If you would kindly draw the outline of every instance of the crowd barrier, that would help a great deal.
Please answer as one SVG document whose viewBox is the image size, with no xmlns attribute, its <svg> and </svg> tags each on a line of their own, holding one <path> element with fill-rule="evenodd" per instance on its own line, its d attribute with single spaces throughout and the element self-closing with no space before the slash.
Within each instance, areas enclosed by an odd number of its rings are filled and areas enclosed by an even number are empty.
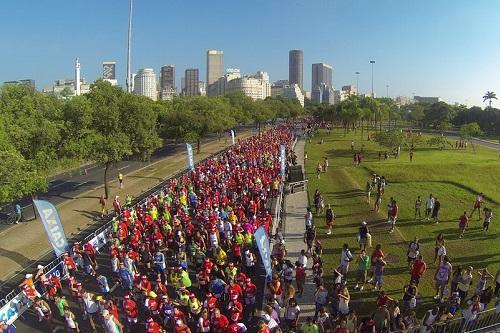
<svg viewBox="0 0 500 333">
<path fill-rule="evenodd" d="M 500 308 L 493 308 L 491 309 L 482 311 L 476 314 L 475 319 L 466 320 L 465 318 L 461 317 L 454 318 L 447 322 L 440 325 L 434 325 L 432 329 L 424 332 L 441 333 L 468 333 L 491 332 L 497 331 L 500 327 Z M 422 326 L 417 326 L 404 331 L 391 331 L 391 333 L 418 333 L 422 332 L 423 328 Z"/>
</svg>

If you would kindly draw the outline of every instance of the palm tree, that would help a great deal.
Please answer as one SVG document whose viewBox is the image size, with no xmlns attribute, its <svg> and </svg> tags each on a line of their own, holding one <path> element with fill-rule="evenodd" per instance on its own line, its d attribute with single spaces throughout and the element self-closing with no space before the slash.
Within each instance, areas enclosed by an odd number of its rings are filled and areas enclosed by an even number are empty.
<svg viewBox="0 0 500 333">
<path fill-rule="evenodd" d="M 491 108 L 491 105 L 492 99 L 497 99 L 496 94 L 496 93 L 488 91 L 484 94 L 483 99 L 483 101 L 484 103 L 487 99 L 489 102 L 489 108 Z"/>
</svg>

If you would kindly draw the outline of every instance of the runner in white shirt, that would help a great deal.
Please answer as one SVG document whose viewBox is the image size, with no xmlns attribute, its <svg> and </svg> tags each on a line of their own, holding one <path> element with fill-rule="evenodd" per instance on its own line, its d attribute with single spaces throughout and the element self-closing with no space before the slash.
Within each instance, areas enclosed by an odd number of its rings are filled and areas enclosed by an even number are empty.
<svg viewBox="0 0 500 333">
<path fill-rule="evenodd" d="M 435 200 L 432 194 L 430 194 L 428 199 L 426 200 L 426 204 L 425 217 L 428 221 L 430 217 L 433 209 L 434 207 Z"/>
</svg>

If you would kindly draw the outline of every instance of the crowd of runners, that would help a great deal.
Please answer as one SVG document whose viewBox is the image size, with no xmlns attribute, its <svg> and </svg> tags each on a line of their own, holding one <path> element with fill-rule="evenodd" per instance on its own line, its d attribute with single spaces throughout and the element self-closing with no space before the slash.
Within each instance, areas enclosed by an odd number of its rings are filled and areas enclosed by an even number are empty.
<svg viewBox="0 0 500 333">
<path fill-rule="evenodd" d="M 168 332 L 185 333 L 189 332 L 238 333 L 247 331 L 255 315 L 257 287 L 256 270 L 259 255 L 253 233 L 262 226 L 268 234 L 273 222 L 269 207 L 272 198 L 277 196 L 283 180 L 279 156 L 280 144 L 285 145 L 289 163 L 295 159 L 291 150 L 294 134 L 288 127 L 283 126 L 237 143 L 220 155 L 196 166 L 194 170 L 178 179 L 173 179 L 158 193 L 147 198 L 145 204 L 132 206 L 120 203 L 118 196 L 114 202 L 115 216 L 107 254 L 110 265 L 98 265 L 97 257 L 102 256 L 89 244 L 76 243 L 70 251 L 64 255 L 64 264 L 70 275 L 67 283 L 53 277 L 46 278 L 42 265 L 35 274 L 28 274 L 22 286 L 26 294 L 34 303 L 34 310 L 48 333 L 54 330 L 54 319 L 64 322 L 68 332 L 86 332 L 82 327 L 90 327 L 91 331 L 111 333 L 130 332 Z M 115 282 L 119 283 L 121 298 L 113 297 L 117 292 L 112 290 Z M 269 322 L 260 321 L 259 332 L 265 332 Z M 93 290 L 89 285 L 96 282 L 99 290 Z M 78 305 L 76 309 L 69 306 L 68 300 Z"/>
</svg>

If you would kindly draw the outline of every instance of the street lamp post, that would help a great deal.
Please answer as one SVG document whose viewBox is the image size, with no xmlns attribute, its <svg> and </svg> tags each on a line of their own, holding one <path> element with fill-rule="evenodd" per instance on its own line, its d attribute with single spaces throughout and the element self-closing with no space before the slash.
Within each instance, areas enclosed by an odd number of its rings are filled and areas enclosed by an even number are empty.
<svg viewBox="0 0 500 333">
<path fill-rule="evenodd" d="M 131 71 L 131 44 L 132 22 L 132 1 L 134 0 L 129 0 L 129 8 L 128 29 L 128 33 L 127 54 L 127 77 L 126 81 L 127 91 L 128 93 L 132 93 Z"/>
<path fill-rule="evenodd" d="M 373 99 L 374 95 L 374 66 L 375 62 L 374 60 L 370 60 L 372 76 L 371 79 L 371 96 Z"/>
<path fill-rule="evenodd" d="M 389 131 L 391 128 L 391 107 L 389 107 Z M 389 96 L 389 86 L 387 83 L 386 88 L 386 97 L 388 100 Z"/>
<path fill-rule="evenodd" d="M 360 72 L 358 71 L 355 72 L 356 76 L 356 83 L 357 95 L 359 95 L 359 76 Z"/>
</svg>

